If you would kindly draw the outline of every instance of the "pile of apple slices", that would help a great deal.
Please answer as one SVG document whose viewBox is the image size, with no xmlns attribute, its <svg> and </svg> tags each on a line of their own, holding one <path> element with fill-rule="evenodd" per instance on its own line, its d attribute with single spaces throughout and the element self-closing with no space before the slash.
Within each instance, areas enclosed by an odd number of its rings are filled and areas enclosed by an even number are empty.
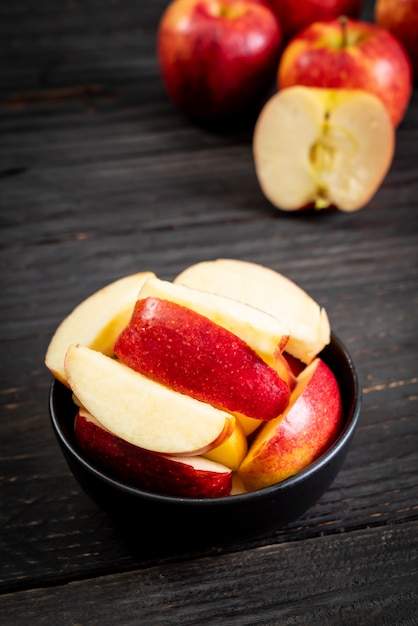
<svg viewBox="0 0 418 626">
<path fill-rule="evenodd" d="M 87 298 L 64 319 L 51 339 L 45 359 L 47 367 L 58 380 L 71 389 L 77 409 L 74 428 L 78 446 L 91 461 L 115 477 L 137 487 L 164 495 L 200 498 L 212 498 L 250 491 L 274 484 L 300 471 L 321 455 L 334 441 L 340 430 L 342 418 L 341 396 L 334 373 L 318 355 L 330 340 L 330 326 L 326 312 L 301 288 L 281 274 L 256 264 L 229 259 L 219 259 L 191 265 L 172 282 L 161 280 L 151 272 L 143 272 L 120 279 Z"/>
</svg>

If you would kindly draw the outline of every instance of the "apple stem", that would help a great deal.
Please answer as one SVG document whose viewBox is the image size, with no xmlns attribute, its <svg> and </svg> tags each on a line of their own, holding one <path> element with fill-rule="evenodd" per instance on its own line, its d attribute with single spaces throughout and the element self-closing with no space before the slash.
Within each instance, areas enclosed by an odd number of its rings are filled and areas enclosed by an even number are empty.
<svg viewBox="0 0 418 626">
<path fill-rule="evenodd" d="M 341 48 L 344 49 L 347 47 L 347 17 L 343 15 L 339 17 L 339 21 L 341 28 Z"/>
</svg>

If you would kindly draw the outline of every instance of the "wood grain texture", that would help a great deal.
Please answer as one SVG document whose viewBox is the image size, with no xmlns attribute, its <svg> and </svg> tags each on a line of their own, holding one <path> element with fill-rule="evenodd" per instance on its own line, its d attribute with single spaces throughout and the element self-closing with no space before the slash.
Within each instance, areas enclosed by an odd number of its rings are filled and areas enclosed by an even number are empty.
<svg viewBox="0 0 418 626">
<path fill-rule="evenodd" d="M 40 615 L 44 623 L 52 623 L 59 606 L 60 624 L 108 624 L 110 614 L 115 622 L 126 625 L 180 623 L 186 625 L 234 625 L 279 624 L 284 626 L 321 624 L 325 626 L 337 624 L 366 626 L 400 624 L 416 624 L 415 617 L 409 610 L 418 603 L 418 593 L 416 585 L 417 523 L 411 522 L 400 527 L 368 529 L 341 536 L 331 535 L 301 542 L 278 544 L 235 554 L 228 554 L 209 559 L 200 559 L 116 575 L 110 575 L 42 590 L 32 590 L 5 597 L 1 603 L 3 616 L 11 626 L 28 622 Z M 406 547 L 411 556 L 406 560 L 400 557 Z"/>
<path fill-rule="evenodd" d="M 129 623 L 160 624 L 308 624 L 408 625 L 417 624 L 418 416 L 418 92 L 415 88 L 406 117 L 397 131 L 395 157 L 387 177 L 369 205 L 357 213 L 287 214 L 274 210 L 262 196 L 255 175 L 251 153 L 252 117 L 226 129 L 200 126 L 183 118 L 168 101 L 159 78 L 155 50 L 155 30 L 166 2 L 162 0 L 80 0 L 72 2 L 17 0 L 0 4 L 0 283 L 0 408 L 0 613 L 4 624 L 53 624 L 59 611 L 63 624 Z M 346 343 L 358 367 L 363 390 L 363 410 L 352 448 L 338 478 L 315 506 L 289 527 L 251 541 L 193 552 L 134 553 L 108 518 L 83 494 L 65 464 L 49 424 L 47 400 L 50 378 L 42 360 L 57 323 L 81 300 L 114 279 L 135 271 L 150 270 L 169 280 L 191 263 L 221 256 L 246 259 L 277 269 L 296 281 L 326 307 L 334 330 Z M 364 15 L 371 19 L 373 2 L 365 2 Z"/>
</svg>

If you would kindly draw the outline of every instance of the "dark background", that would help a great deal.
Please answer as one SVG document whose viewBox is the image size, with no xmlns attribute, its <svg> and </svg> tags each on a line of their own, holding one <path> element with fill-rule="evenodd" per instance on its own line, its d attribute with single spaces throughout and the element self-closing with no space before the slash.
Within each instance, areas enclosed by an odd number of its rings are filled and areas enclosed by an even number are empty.
<svg viewBox="0 0 418 626">
<path fill-rule="evenodd" d="M 417 624 L 418 535 L 417 358 L 418 91 L 414 90 L 409 109 L 396 134 L 396 153 L 389 173 L 369 205 L 356 213 L 288 214 L 275 210 L 262 195 L 255 176 L 251 150 L 252 123 L 209 129 L 185 119 L 168 100 L 160 80 L 155 53 L 156 28 L 166 2 L 159 0 L 17 0 L 0 5 L 0 269 L 1 273 L 0 454 L 0 613 L 4 624 L 267 624 L 357 624 Z M 44 354 L 55 327 L 82 299 L 114 279 L 148 269 L 169 280 L 191 263 L 222 256 L 246 259 L 277 269 L 300 284 L 327 309 L 333 329 L 347 345 L 357 365 L 363 390 L 363 410 L 352 448 L 340 474 L 318 503 L 296 522 L 268 536 L 194 552 L 176 551 L 158 556 L 133 554 L 108 518 L 81 491 L 67 467 L 50 427 L 47 401 L 51 378 L 44 365 Z M 374 2 L 365 2 L 363 18 L 372 19 Z"/>
</svg>

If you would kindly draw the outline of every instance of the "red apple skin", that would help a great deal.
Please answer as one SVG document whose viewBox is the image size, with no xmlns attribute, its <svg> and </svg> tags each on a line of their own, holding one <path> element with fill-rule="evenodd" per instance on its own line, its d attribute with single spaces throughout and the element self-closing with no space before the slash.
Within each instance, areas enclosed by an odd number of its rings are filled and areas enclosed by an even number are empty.
<svg viewBox="0 0 418 626">
<path fill-rule="evenodd" d="M 288 410 L 281 416 L 263 426 L 250 448 L 246 457 L 239 468 L 239 474 L 248 490 L 258 489 L 281 481 L 297 473 L 305 468 L 329 448 L 340 432 L 343 417 L 341 397 L 337 381 L 332 371 L 322 359 L 318 358 L 306 367 L 302 376 L 307 376 L 301 394 L 297 384 L 294 393 L 296 399 L 290 401 Z"/>
<path fill-rule="evenodd" d="M 337 18 L 342 15 L 353 18 L 358 18 L 363 4 L 362 0 L 300 0 L 296 2 L 295 0 L 265 0 L 267 4 L 271 7 L 278 19 L 282 29 L 282 34 L 284 41 L 288 42 L 292 37 L 311 24 L 318 21 L 324 21 Z"/>
<path fill-rule="evenodd" d="M 330 88 L 360 89 L 371 93 L 380 98 L 387 109 L 395 128 L 399 125 L 407 109 L 412 91 L 412 69 L 408 56 L 400 42 L 387 31 L 377 25 L 357 20 L 342 20 L 337 19 L 312 24 L 292 39 L 285 49 L 280 61 L 277 80 L 280 89 L 296 85 Z"/>
<path fill-rule="evenodd" d="M 295 378 L 301 373 L 306 366 L 306 364 L 301 361 L 301 360 L 286 352 L 283 353 L 283 358 L 285 358 L 287 362 L 289 368 Z"/>
<path fill-rule="evenodd" d="M 157 37 L 157 52 L 162 80 L 170 97 L 180 111 L 191 117 L 209 120 L 227 117 L 241 112 L 257 103 L 273 85 L 281 49 L 281 34 L 280 27 L 273 13 L 264 3 L 253 0 L 175 0 L 170 3 L 160 19 Z"/>
<path fill-rule="evenodd" d="M 399 40 L 404 47 L 410 59 L 413 70 L 414 79 L 418 80 L 418 0 L 377 0 L 375 6 L 375 20 L 378 25 L 388 31 Z"/>
<path fill-rule="evenodd" d="M 129 367 L 175 390 L 230 412 L 237 412 L 258 419 L 269 420 L 280 414 L 287 406 L 290 396 L 289 385 L 251 348 L 237 336 L 200 314 L 176 303 L 153 297 L 137 300 L 130 323 L 119 336 L 114 347 L 115 354 Z"/>
<path fill-rule="evenodd" d="M 94 464 L 115 478 L 135 487 L 168 496 L 202 498 L 215 498 L 229 495 L 232 487 L 232 471 L 224 467 L 224 471 L 209 471 L 193 468 L 193 458 L 178 458 L 164 455 L 140 448 L 121 439 L 102 427 L 100 423 L 81 408 L 76 417 L 74 426 L 77 444 L 81 452 Z"/>
</svg>

